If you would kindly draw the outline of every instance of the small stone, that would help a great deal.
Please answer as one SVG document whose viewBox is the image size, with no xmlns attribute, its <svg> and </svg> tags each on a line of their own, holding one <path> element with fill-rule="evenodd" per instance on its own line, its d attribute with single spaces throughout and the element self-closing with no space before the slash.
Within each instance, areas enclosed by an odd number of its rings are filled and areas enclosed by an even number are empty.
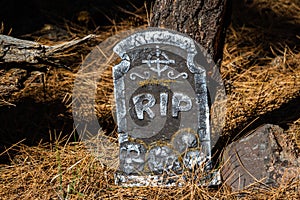
<svg viewBox="0 0 300 200">
<path fill-rule="evenodd" d="M 300 171 L 298 155 L 292 140 L 284 132 L 279 126 L 268 124 L 262 126 L 246 137 L 229 145 L 225 150 L 223 157 L 224 165 L 221 172 L 224 182 L 231 187 L 233 191 L 237 191 L 251 187 L 276 187 L 282 184 L 286 184 L 293 178 L 300 179 L 299 175 Z"/>
</svg>

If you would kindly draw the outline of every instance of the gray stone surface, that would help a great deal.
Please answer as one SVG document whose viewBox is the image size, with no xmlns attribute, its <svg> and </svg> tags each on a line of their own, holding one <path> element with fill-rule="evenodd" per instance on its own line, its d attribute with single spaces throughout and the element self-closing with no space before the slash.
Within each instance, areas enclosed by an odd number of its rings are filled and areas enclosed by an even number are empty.
<svg viewBox="0 0 300 200">
<path fill-rule="evenodd" d="M 134 33 L 121 41 L 114 47 L 114 51 L 122 58 L 121 62 L 113 68 L 114 84 L 114 91 L 116 103 L 116 115 L 118 128 L 120 149 L 120 167 L 116 177 L 116 183 L 122 185 L 147 185 L 152 181 L 156 182 L 151 185 L 169 184 L 171 179 L 162 183 L 160 177 L 173 177 L 179 175 L 186 169 L 190 170 L 197 165 L 203 165 L 203 161 L 209 161 L 211 157 L 211 148 L 209 116 L 208 98 L 206 80 L 206 67 L 213 64 L 211 60 L 207 59 L 201 48 L 191 39 L 179 33 L 163 29 L 149 29 L 144 31 Z"/>
<path fill-rule="evenodd" d="M 299 179 L 300 167 L 299 163 L 298 153 L 292 140 L 284 132 L 279 126 L 267 124 L 268 125 L 261 126 L 250 135 L 238 141 L 233 143 L 226 148 L 223 157 L 224 166 L 223 166 L 221 174 L 224 181 L 227 185 L 231 186 L 232 190 L 236 191 L 252 187 L 276 187 L 282 184 L 286 184 L 293 178 Z"/>
</svg>

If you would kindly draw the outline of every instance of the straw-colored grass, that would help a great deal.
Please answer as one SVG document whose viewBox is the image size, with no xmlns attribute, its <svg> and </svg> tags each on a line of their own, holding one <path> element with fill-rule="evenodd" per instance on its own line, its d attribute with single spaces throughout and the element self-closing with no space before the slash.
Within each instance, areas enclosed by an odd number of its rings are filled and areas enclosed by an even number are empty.
<svg viewBox="0 0 300 200">
<path fill-rule="evenodd" d="M 64 146 L 58 143 L 50 145 L 41 145 L 34 147 L 29 147 L 21 145 L 17 146 L 19 153 L 15 156 L 10 165 L 2 166 L 0 170 L 1 174 L 0 178 L 1 184 L 0 195 L 2 199 L 208 199 L 236 199 L 241 196 L 247 199 L 281 199 L 287 197 L 290 199 L 298 199 L 300 196 L 299 191 L 300 181 L 290 180 L 288 184 L 282 185 L 278 188 L 263 189 L 257 190 L 248 190 L 237 192 L 231 192 L 225 184 L 219 189 L 211 189 L 193 184 L 188 183 L 182 187 L 144 187 L 124 188 L 115 185 L 113 177 L 114 170 L 105 167 L 102 162 L 95 158 L 86 150 L 84 145 L 80 143 L 71 143 Z"/>
<path fill-rule="evenodd" d="M 246 4 L 234 2 L 232 22 L 228 29 L 225 43 L 223 63 L 220 70 L 225 83 L 228 98 L 226 122 L 224 133 L 226 135 L 234 134 L 265 114 L 277 109 L 287 102 L 300 96 L 300 35 L 298 31 L 300 27 L 300 5 L 297 0 L 286 1 L 282 0 L 273 1 L 261 0 L 253 0 Z M 11 164 L 0 165 L 0 199 L 240 199 L 300 199 L 300 180 L 292 179 L 287 184 L 274 188 L 251 190 L 232 192 L 226 184 L 215 190 L 189 183 L 182 187 L 146 187 L 124 188 L 115 185 L 113 174 L 115 169 L 107 167 L 103 162 L 92 155 L 81 142 L 65 142 L 61 139 L 57 139 L 49 143 L 30 147 L 22 144 L 15 145 L 0 154 L 7 155 L 13 152 L 17 152 L 16 156 L 11 155 Z M 60 101 L 68 108 L 65 117 L 71 117 L 72 105 L 71 99 L 73 84 L 76 73 L 63 69 L 51 69 L 42 76 L 44 84 L 25 84 L 23 89 L 8 99 L 12 102 L 19 98 L 31 97 L 40 102 Z M 101 82 L 98 83 L 96 112 L 100 122 L 105 122 L 107 126 L 114 126 L 111 114 L 113 105 L 112 98 L 112 89 L 111 68 L 108 68 L 101 76 Z M 78 67 L 84 56 L 94 45 L 86 44 L 64 56 L 67 65 Z M 104 31 L 98 33 L 97 42 L 101 41 L 118 31 L 131 28 L 134 23 L 129 21 L 108 28 Z M 297 143 L 300 148 L 300 119 L 298 114 L 298 119 L 284 123 L 290 128 L 286 131 Z M 81 37 L 79 28 L 70 26 L 68 30 L 75 32 Z M 134 16 L 146 23 L 145 15 Z M 114 127 L 105 127 L 113 132 Z M 63 133 L 71 138 L 70 133 Z M 44 43 L 50 41 L 40 39 Z M 72 62 L 75 58 L 71 56 L 75 56 L 76 63 Z"/>
</svg>

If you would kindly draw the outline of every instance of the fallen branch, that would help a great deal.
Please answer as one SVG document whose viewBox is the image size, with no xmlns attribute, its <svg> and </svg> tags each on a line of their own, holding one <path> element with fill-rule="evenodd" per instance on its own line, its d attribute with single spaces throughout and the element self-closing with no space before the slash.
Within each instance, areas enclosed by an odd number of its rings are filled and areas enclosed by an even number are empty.
<svg viewBox="0 0 300 200">
<path fill-rule="evenodd" d="M 73 70 L 63 64 L 63 60 L 57 59 L 65 54 L 77 45 L 79 45 L 97 37 L 96 35 L 88 35 L 80 39 L 70 41 L 51 46 L 41 44 L 37 42 L 19 39 L 9 36 L 0 34 L 0 106 L 15 106 L 14 101 L 11 99 L 13 95 L 21 91 L 29 85 L 33 87 L 35 81 L 40 87 L 44 87 L 45 66 L 52 66 L 58 68 L 65 68 L 71 71 Z"/>
<path fill-rule="evenodd" d="M 4 35 L 0 35 L 0 63 L 27 63 L 34 64 L 46 62 L 48 63 L 51 62 L 51 58 L 53 58 L 63 52 L 79 44 L 87 41 L 96 37 L 96 36 L 91 34 L 80 39 L 62 43 L 57 45 L 51 46 L 43 45 L 37 42 L 19 39 L 9 36 Z"/>
</svg>

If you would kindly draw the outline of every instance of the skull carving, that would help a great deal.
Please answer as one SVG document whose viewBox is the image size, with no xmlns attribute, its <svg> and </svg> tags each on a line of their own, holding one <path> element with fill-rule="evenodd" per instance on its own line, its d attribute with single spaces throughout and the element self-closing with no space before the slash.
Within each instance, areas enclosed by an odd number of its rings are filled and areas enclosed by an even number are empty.
<svg viewBox="0 0 300 200">
<path fill-rule="evenodd" d="M 178 159 L 178 156 L 174 153 L 172 149 L 166 146 L 156 146 L 149 150 L 149 151 L 147 155 L 147 160 L 149 169 L 153 172 L 161 174 L 165 171 L 168 172 L 172 172 L 179 173 L 182 169 L 181 164 Z"/>
<path fill-rule="evenodd" d="M 120 149 L 120 170 L 125 173 L 128 174 L 136 174 L 143 171 L 145 163 L 145 158 L 146 148 L 141 144 L 133 142 L 125 142 L 121 144 Z"/>
<path fill-rule="evenodd" d="M 189 130 L 182 129 L 184 130 L 181 130 L 174 135 L 172 141 L 173 146 L 179 153 L 183 153 L 183 152 L 187 151 L 188 148 L 196 148 L 198 145 L 198 139 L 195 133 L 194 133 Z"/>
<path fill-rule="evenodd" d="M 191 150 L 186 152 L 183 158 L 183 160 L 185 167 L 189 169 L 193 169 L 195 167 L 199 167 L 203 170 L 204 166 L 205 168 L 205 163 L 207 162 L 207 158 L 205 154 L 200 150 Z"/>
</svg>

